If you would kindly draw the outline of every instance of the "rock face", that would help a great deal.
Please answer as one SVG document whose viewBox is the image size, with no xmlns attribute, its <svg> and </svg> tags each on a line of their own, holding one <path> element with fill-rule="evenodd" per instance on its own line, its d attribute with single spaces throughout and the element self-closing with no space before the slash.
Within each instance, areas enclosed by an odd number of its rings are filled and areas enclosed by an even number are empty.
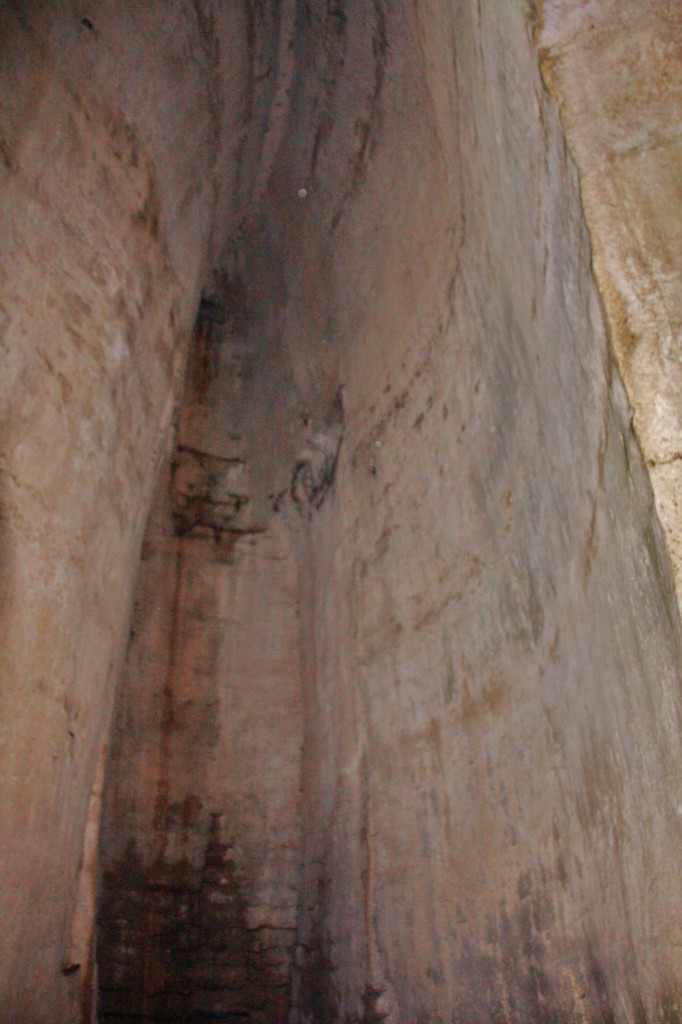
<svg viewBox="0 0 682 1024">
<path fill-rule="evenodd" d="M 274 81 L 259 76 L 279 44 L 279 16 L 273 11 L 258 18 L 233 5 L 167 4 L 161 1 L 127 6 L 90 4 L 4 3 L 0 6 L 2 175 L 1 418 L 0 494 L 2 527 L 0 648 L 2 652 L 0 805 L 1 894 L 0 1015 L 6 1022 L 75 1020 L 90 944 L 79 909 L 89 901 L 78 896 L 85 828 L 98 764 L 108 743 L 115 690 L 126 646 L 141 544 L 155 483 L 169 452 L 171 423 L 184 373 L 187 345 L 205 275 L 259 185 L 247 172 L 266 158 L 265 116 L 274 92 Z"/>
<path fill-rule="evenodd" d="M 225 324 L 209 324 L 201 316 L 196 328 L 170 474 L 164 474 L 143 548 L 141 575 L 112 748 L 104 821 L 103 874 L 99 945 L 100 1020 L 223 1020 L 286 1021 L 296 931 L 301 850 L 301 758 L 303 715 L 300 655 L 299 568 L 294 539 L 273 514 L 275 477 L 270 481 L 266 451 L 279 443 L 263 426 L 273 409 L 277 357 L 265 339 L 260 345 L 246 331 L 246 317 L 225 317 Z M 273 465 L 287 466 L 285 443 Z"/>
<path fill-rule="evenodd" d="M 582 193 L 593 242 L 595 271 L 606 309 L 614 352 L 632 403 L 634 428 L 649 468 L 658 509 L 671 553 L 679 602 L 682 564 L 682 524 L 679 499 L 682 467 L 682 382 L 677 354 L 682 311 L 678 281 L 682 239 L 680 215 L 681 188 L 679 174 L 682 102 L 682 18 L 676 4 L 664 2 L 653 4 L 604 2 L 580 5 L 554 0 L 540 5 L 536 30 L 546 83 L 561 103 L 563 121 L 580 168 Z"/>
<path fill-rule="evenodd" d="M 620 53 L 650 52 L 674 85 L 678 21 L 671 5 L 457 0 L 246 3 L 158 1 L 123 5 L 9 3 L 0 7 L 0 143 L 3 231 L 0 349 L 1 457 L 0 1022 L 135 1024 L 167 1021 L 372 1024 L 678 1021 L 682 1016 L 680 945 L 681 665 L 679 608 L 645 460 L 676 465 L 673 324 L 667 342 L 656 327 L 675 297 L 674 136 L 661 90 L 649 99 L 656 116 L 627 105 Z"/>
</svg>

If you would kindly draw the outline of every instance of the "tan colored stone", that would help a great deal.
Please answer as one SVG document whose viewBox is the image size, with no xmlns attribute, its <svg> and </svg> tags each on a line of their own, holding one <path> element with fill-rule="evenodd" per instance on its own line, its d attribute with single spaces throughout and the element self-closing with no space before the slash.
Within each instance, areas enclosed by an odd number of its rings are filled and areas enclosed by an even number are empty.
<svg viewBox="0 0 682 1024">
<path fill-rule="evenodd" d="M 0 311 L 0 658 L 0 1021 L 50 1024 L 91 1019 L 92 977 L 74 967 L 89 946 L 97 762 L 111 737 L 102 837 L 100 1021 L 236 1012 L 260 1021 L 467 1022 L 674 1020 L 680 992 L 680 623 L 672 588 L 678 551 L 680 26 L 676 3 L 636 0 L 423 0 L 264 5 L 152 0 L 136 5 L 5 4 L 0 11 L 1 306 Z"/>
</svg>

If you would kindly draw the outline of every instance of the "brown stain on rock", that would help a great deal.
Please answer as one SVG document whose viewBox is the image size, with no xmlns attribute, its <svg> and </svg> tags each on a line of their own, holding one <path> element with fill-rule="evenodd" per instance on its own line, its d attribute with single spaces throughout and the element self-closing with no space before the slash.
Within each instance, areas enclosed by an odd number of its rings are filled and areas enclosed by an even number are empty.
<svg viewBox="0 0 682 1024">
<path fill-rule="evenodd" d="M 169 1020 L 213 1022 L 242 1020 L 266 1024 L 286 1024 L 290 1007 L 290 959 L 293 954 L 293 936 L 283 942 L 282 930 L 248 926 L 248 905 L 244 895 L 234 850 L 223 836 L 224 825 L 220 814 L 212 814 L 205 840 L 203 863 L 198 872 L 183 864 L 167 865 L 164 882 L 147 872 L 132 845 L 124 858 L 104 879 L 105 897 L 100 908 L 100 1021 L 104 1024 L 118 1022 L 122 1014 L 130 1024 L 160 1024 Z"/>
<path fill-rule="evenodd" d="M 480 691 L 477 696 L 473 696 L 466 680 L 462 681 L 462 696 L 460 718 L 463 725 L 470 727 L 482 724 L 485 717 L 498 715 L 508 704 L 510 697 L 509 685 L 497 678 L 491 678 L 482 684 Z"/>
</svg>

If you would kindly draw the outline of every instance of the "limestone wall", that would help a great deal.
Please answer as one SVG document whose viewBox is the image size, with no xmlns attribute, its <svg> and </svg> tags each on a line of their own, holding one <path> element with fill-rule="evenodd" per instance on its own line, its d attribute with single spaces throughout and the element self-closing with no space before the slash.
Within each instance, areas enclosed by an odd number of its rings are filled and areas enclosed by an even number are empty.
<svg viewBox="0 0 682 1024">
<path fill-rule="evenodd" d="M 247 203 L 256 178 L 246 172 L 261 152 L 274 80 L 257 77 L 278 46 L 276 16 L 249 19 L 234 5 L 148 4 L 16 3 L 1 4 L 0 166 L 2 201 L 2 288 L 0 296 L 1 549 L 0 826 L 0 1019 L 12 1023 L 74 1020 L 87 967 L 87 940 L 71 940 L 85 931 L 75 904 L 86 820 L 97 764 L 107 743 L 115 685 L 127 643 L 130 611 L 142 537 L 156 477 L 168 450 L 170 426 L 201 286 L 237 207 Z"/>
<path fill-rule="evenodd" d="M 333 286 L 328 310 L 343 383 L 345 430 L 335 490 L 310 527 L 311 574 L 307 591 L 306 887 L 301 929 L 300 1020 L 515 1022 L 675 1019 L 679 914 L 679 625 L 666 556 L 622 384 L 611 358 L 574 169 L 554 102 L 538 74 L 530 18 L 521 4 L 442 4 L 411 8 L 377 4 L 348 14 L 342 44 L 330 21 L 315 53 L 322 81 L 336 47 L 363 70 L 362 86 L 341 76 L 327 109 L 311 100 L 309 138 L 323 140 L 286 165 L 309 173 L 304 223 L 318 227 Z M 306 108 L 304 84 L 292 109 Z"/>
<path fill-rule="evenodd" d="M 122 678 L 107 779 L 102 831 L 102 874 L 98 947 L 99 1021 L 244 1020 L 287 1024 L 296 933 L 301 857 L 301 758 L 303 719 L 300 656 L 299 567 L 294 537 L 281 520 L 281 490 L 288 492 L 294 461 L 287 458 L 286 423 L 280 401 L 292 390 L 261 314 L 252 312 L 256 295 L 233 282 L 216 288 L 204 306 L 216 320 L 200 315 L 192 346 L 173 459 L 160 481 L 156 505 L 145 539 L 129 650 Z"/>
<path fill-rule="evenodd" d="M 98 967 L 101 1021 L 242 1020 L 364 1024 L 676 1021 L 680 980 L 680 625 L 673 583 L 645 460 L 677 466 L 674 429 L 655 432 L 657 409 L 674 409 L 675 204 L 655 205 L 647 172 L 675 198 L 674 131 L 666 122 L 665 82 L 675 83 L 673 5 L 460 0 L 245 3 L 2 4 L 0 8 L 2 204 L 0 558 L 0 1021 L 42 1024 L 93 1019 L 92 930 L 99 802 L 105 761 Z M 661 58 L 654 131 L 617 74 L 642 51 Z"/>
<path fill-rule="evenodd" d="M 595 271 L 607 314 L 612 346 L 633 407 L 633 425 L 646 459 L 674 568 L 678 601 L 680 593 L 681 534 L 680 519 L 681 386 L 678 355 L 681 323 L 679 267 L 682 250 L 679 172 L 682 93 L 682 17 L 675 3 L 599 2 L 578 6 L 557 2 L 539 4 L 535 31 L 545 81 L 559 103 L 567 137 L 580 171 L 583 202 L 593 245 Z"/>
</svg>

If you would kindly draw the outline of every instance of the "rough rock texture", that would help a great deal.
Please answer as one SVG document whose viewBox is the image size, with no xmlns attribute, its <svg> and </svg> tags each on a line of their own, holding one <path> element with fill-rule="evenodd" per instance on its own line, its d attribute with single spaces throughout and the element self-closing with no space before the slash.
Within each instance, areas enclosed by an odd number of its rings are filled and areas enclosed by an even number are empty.
<svg viewBox="0 0 682 1024">
<path fill-rule="evenodd" d="M 682 483 L 682 380 L 678 354 L 682 324 L 679 271 L 682 254 L 682 187 L 679 170 L 682 153 L 682 11 L 669 0 L 648 4 L 607 0 L 578 5 L 560 0 L 539 3 L 537 34 L 545 79 L 560 103 L 563 121 L 581 173 L 582 193 L 594 251 L 595 271 L 604 300 L 614 349 L 632 404 L 635 430 L 648 464 L 658 509 L 673 560 L 678 598 L 682 593 L 682 509 L 679 496 Z"/>
<path fill-rule="evenodd" d="M 288 1021 L 292 1024 L 616 1022 L 680 1020 L 681 656 L 678 605 L 622 373 L 647 461 L 675 463 L 674 291 L 677 215 L 674 159 L 677 19 L 672 3 L 463 0 L 144 3 L 1 5 L 3 252 L 0 500 L 2 504 L 0 828 L 0 1021 L 43 1024 L 90 1019 L 96 987 L 101 1021 Z M 102 771 L 107 743 L 96 986 L 91 976 L 94 870 Z M 624 101 L 635 53 L 654 53 L 661 73 L 639 104 Z M 579 164 L 593 252 L 564 125 Z"/>
<path fill-rule="evenodd" d="M 170 475 L 162 477 L 157 505 L 145 540 L 133 628 L 114 733 L 103 827 L 103 876 L 98 959 L 101 1021 L 250 1020 L 270 1024 L 287 1021 L 300 869 L 300 772 L 303 719 L 301 686 L 298 564 L 291 535 L 277 521 L 267 524 L 277 486 L 276 469 L 288 466 L 284 458 L 273 459 L 271 475 L 263 447 L 283 448 L 263 425 L 276 422 L 277 358 L 264 339 L 259 345 L 248 332 L 247 296 L 226 287 L 216 306 L 222 325 L 198 319 Z"/>
<path fill-rule="evenodd" d="M 411 9 L 375 5 L 363 30 L 349 17 L 346 62 L 369 66 L 361 125 L 352 180 L 363 183 L 347 206 L 324 205 L 326 194 L 353 195 L 353 184 L 333 188 L 336 131 L 317 160 L 319 201 L 332 233 L 332 313 L 347 415 L 334 497 L 312 524 L 308 593 L 306 793 L 306 870 L 302 920 L 301 1019 L 423 1021 L 654 1020 L 661 1011 L 673 1020 L 679 907 L 679 627 L 645 473 L 630 430 L 629 409 L 610 358 L 581 215 L 577 176 L 566 151 L 555 105 L 542 87 L 521 6 L 460 4 Z"/>
<path fill-rule="evenodd" d="M 75 908 L 86 818 L 98 761 L 108 737 L 115 686 L 125 648 L 141 541 L 156 478 L 168 449 L 169 430 L 201 284 L 239 209 L 247 207 L 257 178 L 243 174 L 260 163 L 267 139 L 264 115 L 276 83 L 260 77 L 260 51 L 277 53 L 277 18 L 231 5 L 105 4 L 1 3 L 0 172 L 2 179 L 0 334 L 2 563 L 0 580 L 2 673 L 0 693 L 1 1016 L 10 1023 L 72 1020 L 84 970 L 71 963 L 71 929 L 83 930 Z"/>
</svg>

